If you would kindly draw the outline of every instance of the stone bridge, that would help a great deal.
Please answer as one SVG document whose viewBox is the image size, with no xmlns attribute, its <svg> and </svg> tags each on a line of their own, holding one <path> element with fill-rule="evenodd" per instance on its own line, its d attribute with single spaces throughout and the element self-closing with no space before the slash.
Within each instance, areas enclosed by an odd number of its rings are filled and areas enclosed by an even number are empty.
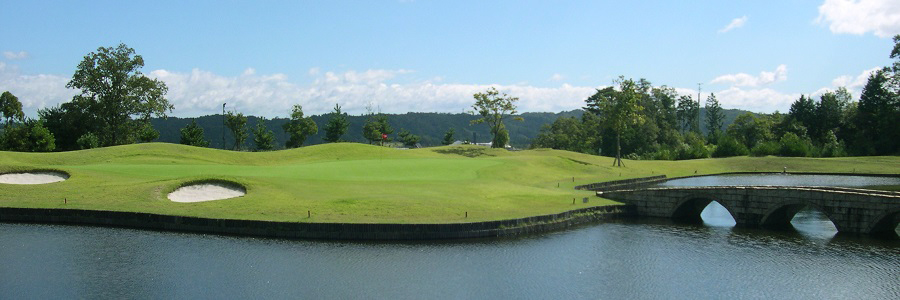
<svg viewBox="0 0 900 300">
<path fill-rule="evenodd" d="M 845 188 L 823 187 L 747 186 L 712 186 L 706 187 L 651 188 L 597 192 L 597 196 L 633 205 L 637 215 L 670 218 L 693 222 L 702 222 L 700 212 L 712 201 L 716 201 L 726 208 L 736 221 L 736 226 L 750 227 L 785 228 L 797 212 L 806 206 L 811 206 L 820 210 L 832 221 L 839 232 L 862 234 L 883 234 L 895 236 L 895 229 L 900 221 L 900 192 L 891 192 Z"/>
</svg>

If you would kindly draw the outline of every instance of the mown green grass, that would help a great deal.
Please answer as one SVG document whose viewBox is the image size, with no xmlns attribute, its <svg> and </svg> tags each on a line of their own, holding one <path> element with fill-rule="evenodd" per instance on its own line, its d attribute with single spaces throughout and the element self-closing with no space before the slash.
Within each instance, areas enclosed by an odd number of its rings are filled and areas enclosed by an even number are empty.
<svg viewBox="0 0 900 300">
<path fill-rule="evenodd" d="M 60 153 L 26 153 L 0 152 L 0 172 L 37 169 L 58 169 L 69 173 L 72 177 L 62 182 L 42 185 L 0 185 L 0 207 L 65 208 L 128 211 L 215 218 L 310 222 L 396 223 L 446 223 L 494 220 L 555 213 L 589 206 L 616 205 L 614 201 L 594 197 L 592 192 L 573 190 L 574 185 L 664 174 L 670 177 L 740 171 L 765 171 L 820 172 L 896 173 L 900 168 L 900 157 L 872 157 L 824 159 L 767 157 L 763 158 L 745 157 L 683 161 L 627 161 L 624 168 L 611 167 L 612 159 L 570 152 L 544 149 L 515 152 L 471 146 L 402 150 L 350 143 L 320 145 L 282 151 L 253 153 L 227 151 L 159 143 L 151 143 Z M 168 200 L 165 195 L 186 182 L 207 179 L 229 180 L 244 185 L 249 193 L 245 197 L 198 203 L 176 203 Z M 590 197 L 590 203 L 582 204 L 582 197 Z"/>
</svg>

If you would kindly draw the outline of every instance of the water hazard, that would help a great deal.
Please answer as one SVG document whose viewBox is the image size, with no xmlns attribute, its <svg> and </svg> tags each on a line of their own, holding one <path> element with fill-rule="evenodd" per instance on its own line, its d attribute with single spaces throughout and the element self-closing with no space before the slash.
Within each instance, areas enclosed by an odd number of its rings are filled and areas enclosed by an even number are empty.
<svg viewBox="0 0 900 300">
<path fill-rule="evenodd" d="M 819 299 L 823 298 L 900 299 L 900 246 L 898 242 L 739 229 L 727 226 L 689 225 L 636 221 L 594 224 L 570 230 L 513 239 L 456 241 L 452 242 L 376 243 L 305 241 L 236 237 L 96 227 L 0 223 L 0 298 L 317 298 L 462 299 L 554 298 L 573 299 L 663 299 L 678 298 L 725 299 L 740 298 Z"/>
<path fill-rule="evenodd" d="M 591 224 L 572 229 L 511 239 L 472 240 L 441 242 L 349 242 L 286 240 L 79 226 L 0 223 L 0 298 L 317 298 L 464 299 L 518 298 L 605 299 L 723 299 L 742 298 L 765 299 L 900 299 L 900 241 L 872 239 L 840 235 L 819 211 L 802 210 L 793 220 L 794 230 L 777 231 L 736 228 L 729 213 L 714 201 L 701 213 L 705 224 L 687 225 L 661 220 L 636 220 Z"/>
</svg>

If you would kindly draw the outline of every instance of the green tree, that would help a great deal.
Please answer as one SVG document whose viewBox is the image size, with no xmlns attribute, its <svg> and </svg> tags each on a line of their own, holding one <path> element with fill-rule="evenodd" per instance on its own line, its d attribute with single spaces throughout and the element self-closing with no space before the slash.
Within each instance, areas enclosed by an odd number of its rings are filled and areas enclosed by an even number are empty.
<svg viewBox="0 0 900 300">
<path fill-rule="evenodd" d="M 100 143 L 99 138 L 93 132 L 89 132 L 82 135 L 77 139 L 76 143 L 80 149 L 84 150 L 85 149 L 91 149 L 99 147 Z"/>
<path fill-rule="evenodd" d="M 133 142 L 142 126 L 141 122 L 136 122 L 131 117 L 137 117 L 140 121 L 147 122 L 152 116 L 163 117 L 174 108 L 165 97 L 167 88 L 164 82 L 144 76 L 140 70 L 144 65 L 143 57 L 137 54 L 123 43 L 115 47 L 101 47 L 85 56 L 66 87 L 79 90 L 80 94 L 73 97 L 72 101 L 88 108 L 87 112 L 93 116 L 82 121 L 85 122 L 97 122 L 98 134 L 101 146 L 119 145 Z"/>
<path fill-rule="evenodd" d="M 792 103 L 786 121 L 796 121 L 801 125 L 808 129 L 814 121 L 815 115 L 815 104 L 812 99 L 812 98 L 801 95 L 799 99 Z"/>
<path fill-rule="evenodd" d="M 54 135 L 56 139 L 56 146 L 57 150 L 66 151 L 84 149 L 82 144 L 76 140 L 89 133 L 94 137 L 98 137 L 93 133 L 99 131 L 99 122 L 95 114 L 90 111 L 91 107 L 89 103 L 81 102 L 74 102 L 70 101 L 61 104 L 55 107 L 46 108 L 38 111 L 40 118 L 44 120 L 44 124 Z M 93 148 L 99 147 L 99 137 L 96 144 Z"/>
<path fill-rule="evenodd" d="M 445 134 L 442 141 L 442 145 L 449 145 L 454 143 L 455 141 L 454 134 L 455 136 L 455 129 L 453 128 L 449 128 L 447 132 Z"/>
<path fill-rule="evenodd" d="M 394 130 L 390 125 L 388 121 L 388 117 L 384 115 L 377 115 L 371 114 L 363 126 L 363 137 L 371 144 L 378 142 L 382 143 L 385 141 L 390 141 L 390 138 L 384 139 L 382 138 L 384 134 L 388 135 L 393 134 Z"/>
<path fill-rule="evenodd" d="M 411 148 L 416 146 L 420 139 L 420 137 L 411 133 L 407 130 L 401 128 L 398 134 L 399 140 L 406 146 Z"/>
<path fill-rule="evenodd" d="M 773 123 L 771 118 L 767 116 L 761 117 L 757 117 L 754 113 L 747 112 L 736 117 L 732 124 L 729 125 L 726 131 L 726 134 L 745 146 L 746 148 L 751 149 L 760 143 L 774 139 L 772 132 Z"/>
<path fill-rule="evenodd" d="M 809 125 L 812 132 L 810 134 L 816 142 L 823 145 L 828 137 L 829 132 L 833 135 L 842 125 L 843 108 L 837 94 L 833 92 L 826 92 L 821 96 L 820 100 L 816 105 L 814 113 L 815 117 L 813 123 Z"/>
<path fill-rule="evenodd" d="M 341 136 L 345 134 L 349 126 L 349 123 L 345 114 L 342 113 L 340 105 L 336 104 L 334 109 L 324 129 L 325 131 L 325 137 L 322 139 L 328 142 L 333 143 L 341 141 Z"/>
<path fill-rule="evenodd" d="M 680 124 L 680 128 L 683 133 L 690 132 L 700 133 L 699 120 L 699 102 L 694 101 L 690 95 L 689 95 L 679 97 L 676 112 L 676 116 Z"/>
<path fill-rule="evenodd" d="M 473 124 L 488 123 L 492 137 L 492 147 L 497 148 L 505 147 L 504 139 L 508 141 L 508 134 L 503 123 L 504 115 L 513 115 L 517 114 L 515 102 L 520 99 L 508 95 L 504 93 L 502 94 L 493 87 L 482 93 L 476 93 L 473 96 L 477 102 L 471 106 L 482 116 L 477 119 L 470 122 Z M 513 120 L 523 121 L 522 117 L 513 117 Z M 505 137 L 502 133 L 505 132 Z"/>
<path fill-rule="evenodd" d="M 256 146 L 257 151 L 268 151 L 274 149 L 274 143 L 275 137 L 274 133 L 266 127 L 265 122 L 265 118 L 258 118 L 257 123 L 256 129 L 254 132 L 254 142 Z"/>
<path fill-rule="evenodd" d="M 900 148 L 900 134 L 898 134 L 897 126 L 900 122 L 900 102 L 897 95 L 889 85 L 889 80 L 886 67 L 870 75 L 866 84 L 862 91 L 858 105 L 855 123 L 858 130 L 857 136 L 853 144 L 857 154 L 870 155 L 885 155 L 896 154 Z"/>
<path fill-rule="evenodd" d="M 301 105 L 294 105 L 292 111 L 290 120 L 282 126 L 283 130 L 290 136 L 286 144 L 286 148 L 294 148 L 302 146 L 308 137 L 318 133 L 318 127 L 312 117 L 304 117 Z"/>
<path fill-rule="evenodd" d="M 241 113 L 228 112 L 225 117 L 226 117 L 225 124 L 226 122 L 226 127 L 230 130 L 234 138 L 234 145 L 233 150 L 238 151 L 242 149 L 244 141 L 248 138 L 248 134 L 245 126 L 247 122 L 247 118 Z"/>
<path fill-rule="evenodd" d="M 598 91 L 586 100 L 587 105 L 586 109 L 600 116 L 602 121 L 603 127 L 611 129 L 616 132 L 616 157 L 613 164 L 615 166 L 623 166 L 621 159 L 621 137 L 623 132 L 630 126 L 640 125 L 646 121 L 641 114 L 643 107 L 638 104 L 641 96 L 634 81 L 620 76 L 616 83 L 620 86 L 617 92 L 611 86 Z"/>
<path fill-rule="evenodd" d="M 142 143 L 151 142 L 159 138 L 159 132 L 153 128 L 148 119 L 147 121 L 142 121 L 138 122 L 138 128 L 135 133 L 135 137 L 137 141 Z"/>
<path fill-rule="evenodd" d="M 12 121 L 24 121 L 24 114 L 22 109 L 22 105 L 18 98 L 8 91 L 4 91 L 0 96 L 0 116 L 6 119 L 5 123 L 7 127 L 12 124 Z"/>
<path fill-rule="evenodd" d="M 590 152 L 589 145 L 585 145 L 586 140 L 584 138 L 585 134 L 582 128 L 582 122 L 578 119 L 574 117 L 561 117 L 550 124 L 545 124 L 531 144 L 531 148 L 549 148 L 563 150 L 582 152 Z"/>
<path fill-rule="evenodd" d="M 9 151 L 32 152 L 49 152 L 55 150 L 55 139 L 52 133 L 48 129 L 44 127 L 42 120 L 24 119 L 21 124 L 13 125 L 7 125 L 4 130 L 0 139 L 0 149 Z"/>
<path fill-rule="evenodd" d="M 203 128 L 198 125 L 196 119 L 192 119 L 191 123 L 185 127 L 180 130 L 181 135 L 180 138 L 180 144 L 181 144 L 199 147 L 208 147 L 210 142 L 204 138 L 204 132 Z"/>
<path fill-rule="evenodd" d="M 724 121 L 724 114 L 721 106 L 714 93 L 711 93 L 707 100 L 705 105 L 706 111 L 706 122 L 709 133 L 709 137 L 708 140 L 713 144 L 717 144 L 719 135 L 721 134 L 722 128 Z"/>
</svg>

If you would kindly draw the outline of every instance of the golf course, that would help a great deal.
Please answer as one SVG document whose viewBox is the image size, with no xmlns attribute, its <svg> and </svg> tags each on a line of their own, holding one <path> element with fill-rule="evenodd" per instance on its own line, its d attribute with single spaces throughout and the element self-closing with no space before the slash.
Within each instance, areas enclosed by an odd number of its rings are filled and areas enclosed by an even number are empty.
<svg viewBox="0 0 900 300">
<path fill-rule="evenodd" d="M 239 152 L 162 143 L 146 143 L 58 153 L 0 152 L 0 174 L 33 171 L 59 171 L 69 175 L 66 180 L 47 184 L 0 184 L 0 206 L 16 208 L 54 208 L 133 212 L 221 219 L 330 223 L 463 223 L 509 219 L 557 213 L 593 206 L 620 205 L 613 201 L 596 197 L 593 192 L 574 190 L 575 185 L 665 174 L 670 177 L 733 172 L 808 172 L 895 174 L 900 170 L 900 157 L 799 158 L 767 157 L 741 157 L 676 161 L 625 161 L 625 167 L 612 167 L 613 158 L 547 149 L 512 151 L 474 146 L 451 146 L 405 150 L 353 143 L 334 143 L 271 152 Z M 243 196 L 220 200 L 187 203 L 173 202 L 166 196 L 182 186 L 204 182 L 232 183 L 247 192 Z M 583 197 L 589 197 L 589 203 L 581 202 Z"/>
</svg>

